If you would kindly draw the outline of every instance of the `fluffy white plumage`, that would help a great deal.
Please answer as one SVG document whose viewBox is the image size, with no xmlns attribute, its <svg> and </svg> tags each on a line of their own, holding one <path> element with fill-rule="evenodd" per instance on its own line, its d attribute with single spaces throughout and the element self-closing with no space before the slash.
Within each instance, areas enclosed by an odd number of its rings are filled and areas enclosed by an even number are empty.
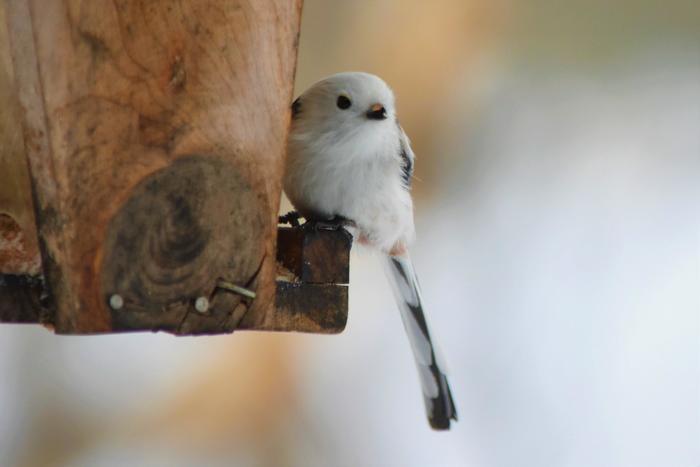
<svg viewBox="0 0 700 467">
<path fill-rule="evenodd" d="M 285 191 L 291 202 L 305 217 L 328 218 L 338 215 L 354 221 L 362 241 L 387 253 L 396 246 L 406 245 L 414 239 L 413 206 L 411 197 L 401 177 L 404 161 L 401 156 L 402 142 L 411 151 L 407 138 L 397 123 L 393 92 L 379 77 L 365 73 L 341 73 L 325 79 L 315 84 L 298 98 L 298 113 L 293 120 L 288 143 L 287 165 L 284 185 Z M 365 114 L 374 104 L 381 104 L 385 108 L 386 118 L 382 120 L 368 119 Z M 344 110 L 337 107 L 337 98 L 342 95 L 351 99 L 351 106 Z"/>
<path fill-rule="evenodd" d="M 409 140 L 397 121 L 394 94 L 384 81 L 372 74 L 353 72 L 333 75 L 316 83 L 301 95 L 292 105 L 293 117 L 289 139 L 284 188 L 287 195 L 297 210 L 308 219 L 325 221 L 342 217 L 352 225 L 350 229 L 358 240 L 386 254 L 385 267 L 415 357 L 430 423 L 435 429 L 449 429 L 451 419 L 456 420 L 456 412 L 447 379 L 433 344 L 423 312 L 419 286 L 406 248 L 414 238 L 413 207 L 410 188 L 414 159 Z"/>
</svg>

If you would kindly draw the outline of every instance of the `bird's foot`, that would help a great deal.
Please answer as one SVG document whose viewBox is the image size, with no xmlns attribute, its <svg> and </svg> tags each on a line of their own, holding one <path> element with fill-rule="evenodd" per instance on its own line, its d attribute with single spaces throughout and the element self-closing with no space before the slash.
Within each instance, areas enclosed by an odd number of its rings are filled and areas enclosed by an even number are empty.
<svg viewBox="0 0 700 467">
<path fill-rule="evenodd" d="M 299 220 L 302 216 L 298 211 L 293 210 L 282 216 L 279 216 L 278 221 L 279 224 L 288 224 L 293 227 L 297 227 L 300 225 Z"/>
<path fill-rule="evenodd" d="M 329 219 L 317 220 L 313 220 L 309 221 L 305 224 L 316 230 L 321 230 L 336 231 L 343 228 L 348 227 L 355 227 L 355 222 L 342 216 L 337 215 Z"/>
</svg>

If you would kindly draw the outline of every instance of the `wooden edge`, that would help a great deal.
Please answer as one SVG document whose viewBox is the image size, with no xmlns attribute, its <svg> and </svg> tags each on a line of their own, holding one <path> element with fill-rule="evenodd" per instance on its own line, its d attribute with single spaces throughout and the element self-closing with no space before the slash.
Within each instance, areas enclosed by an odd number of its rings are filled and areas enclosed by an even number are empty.
<svg viewBox="0 0 700 467">
<path fill-rule="evenodd" d="M 231 329 L 330 334 L 341 333 L 346 325 L 348 314 L 348 283 L 308 283 L 301 280 L 292 270 L 301 271 L 303 266 L 312 270 L 311 276 L 319 276 L 312 271 L 316 267 L 322 268 L 322 275 L 330 272 L 331 277 L 347 277 L 351 239 L 345 231 L 319 231 L 302 227 L 280 228 L 283 237 L 299 239 L 302 247 L 296 251 L 278 253 L 278 257 L 287 258 L 286 263 L 278 262 L 278 273 L 276 287 L 275 309 L 264 322 L 250 327 L 242 323 L 240 313 L 244 308 L 239 301 L 219 305 L 228 309 L 233 307 L 233 313 L 227 313 L 233 321 L 223 327 L 219 325 L 204 329 L 203 333 L 216 334 L 231 332 Z M 0 323 L 39 323 L 52 328 L 53 314 L 45 283 L 41 276 L 0 275 Z M 179 335 L 192 333 L 190 326 L 168 327 L 155 322 L 151 328 L 125 327 L 110 332 L 139 331 L 164 331 Z M 206 316 L 189 313 L 190 320 L 206 320 Z M 304 249 L 303 244 L 311 244 L 312 248 Z M 283 241 L 279 246 L 283 250 L 287 248 Z M 297 262 L 290 262 L 290 257 L 297 257 Z M 309 242 L 305 241 L 305 235 L 311 235 Z M 215 300 L 212 309 L 217 308 Z"/>
<path fill-rule="evenodd" d="M 342 332 L 345 328 L 348 316 L 348 286 L 336 284 L 316 284 L 294 283 L 278 281 L 277 288 L 275 321 L 263 330 L 278 331 L 290 331 L 311 333 L 334 334 Z"/>
</svg>

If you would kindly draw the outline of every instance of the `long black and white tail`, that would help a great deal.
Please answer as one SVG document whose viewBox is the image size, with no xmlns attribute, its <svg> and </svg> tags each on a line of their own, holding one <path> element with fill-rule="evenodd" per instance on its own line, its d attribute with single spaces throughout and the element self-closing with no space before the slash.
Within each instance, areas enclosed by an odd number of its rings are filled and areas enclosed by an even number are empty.
<svg viewBox="0 0 700 467">
<path fill-rule="evenodd" d="M 449 430 L 451 420 L 457 420 L 456 410 L 446 375 L 440 365 L 440 359 L 432 342 L 428 326 L 423 312 L 421 296 L 416 275 L 410 258 L 407 253 L 400 256 L 385 256 L 385 270 L 393 291 L 401 316 L 417 365 L 429 421 L 432 428 L 438 430 Z"/>
</svg>

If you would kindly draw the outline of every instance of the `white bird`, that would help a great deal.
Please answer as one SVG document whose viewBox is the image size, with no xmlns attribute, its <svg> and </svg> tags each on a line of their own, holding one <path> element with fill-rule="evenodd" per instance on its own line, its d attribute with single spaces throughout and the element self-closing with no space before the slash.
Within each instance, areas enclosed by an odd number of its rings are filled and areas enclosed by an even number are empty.
<svg viewBox="0 0 700 467">
<path fill-rule="evenodd" d="M 298 212 L 308 220 L 341 223 L 348 227 L 358 241 L 383 253 L 386 269 L 417 364 L 429 421 L 433 429 L 449 429 L 451 419 L 457 420 L 455 407 L 442 363 L 433 345 L 430 332 L 423 313 L 420 290 L 407 248 L 414 238 L 413 205 L 410 191 L 414 157 L 409 140 L 397 121 L 394 94 L 385 82 L 377 76 L 359 72 L 347 72 L 330 76 L 316 83 L 297 98 L 292 105 L 292 123 L 287 145 L 287 154 L 284 188 L 288 197 Z"/>
</svg>

